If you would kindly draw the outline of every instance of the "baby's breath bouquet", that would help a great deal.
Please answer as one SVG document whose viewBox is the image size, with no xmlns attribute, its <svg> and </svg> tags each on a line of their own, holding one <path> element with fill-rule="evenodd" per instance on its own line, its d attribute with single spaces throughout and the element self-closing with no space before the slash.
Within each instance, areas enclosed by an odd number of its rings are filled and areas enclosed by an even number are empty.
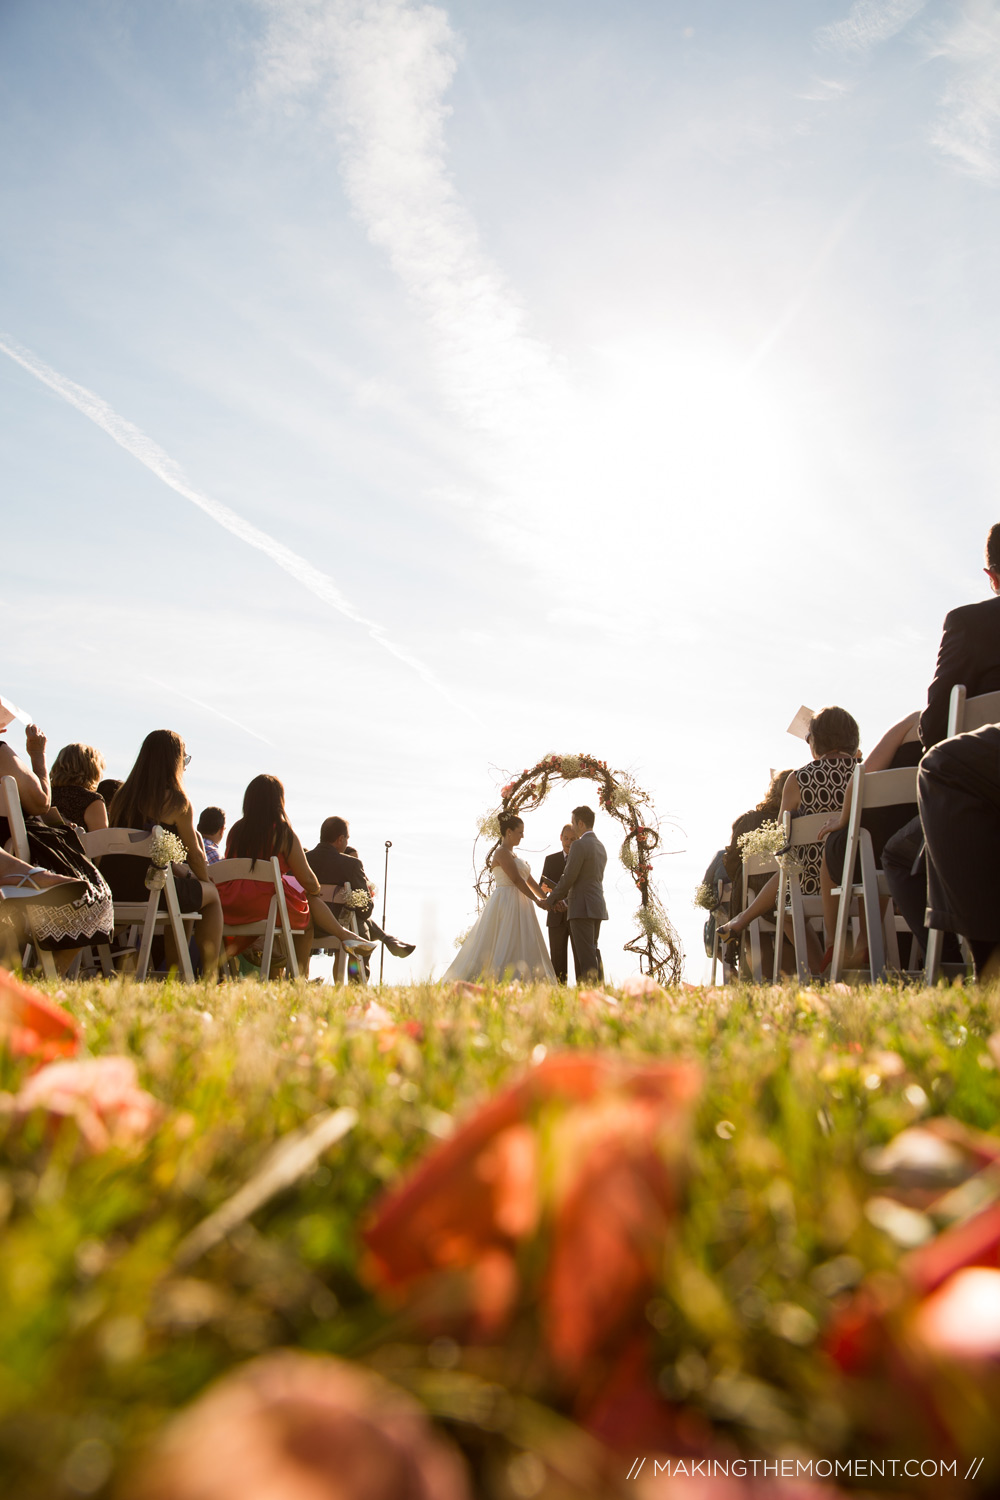
<svg viewBox="0 0 1000 1500">
<path fill-rule="evenodd" d="M 362 909 L 368 906 L 370 898 L 367 890 L 360 889 L 356 890 L 352 890 L 346 899 L 345 904 L 348 908 L 355 909 Z"/>
<path fill-rule="evenodd" d="M 720 905 L 716 887 L 703 880 L 696 889 L 693 904 L 710 912 L 715 910 Z"/>
<path fill-rule="evenodd" d="M 150 847 L 150 864 L 146 872 L 145 883 L 148 890 L 161 889 L 165 881 L 165 870 L 170 863 L 182 863 L 187 858 L 187 850 L 179 836 L 155 824 L 152 833 Z"/>
<path fill-rule="evenodd" d="M 740 835 L 737 842 L 741 856 L 744 860 L 751 855 L 775 856 L 785 848 L 788 840 L 783 824 L 772 820 L 767 820 L 758 827 Z"/>
</svg>

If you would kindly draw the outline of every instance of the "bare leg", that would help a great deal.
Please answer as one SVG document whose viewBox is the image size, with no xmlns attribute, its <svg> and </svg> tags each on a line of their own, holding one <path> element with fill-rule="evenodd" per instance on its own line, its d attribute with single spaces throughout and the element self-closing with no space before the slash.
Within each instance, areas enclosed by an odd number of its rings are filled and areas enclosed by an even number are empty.
<svg viewBox="0 0 1000 1500">
<path fill-rule="evenodd" d="M 306 928 L 301 932 L 293 932 L 293 944 L 301 978 L 308 978 L 311 955 L 311 946 L 314 935 L 314 927 L 311 918 Z"/>
<path fill-rule="evenodd" d="M 312 926 L 319 931 L 336 937 L 342 941 L 347 940 L 357 942 L 357 935 L 346 928 L 334 917 L 327 903 L 318 896 L 309 896 L 309 903 Z"/>
<path fill-rule="evenodd" d="M 223 914 L 218 889 L 212 882 L 201 882 L 202 897 L 201 920 L 195 925 L 195 935 L 201 962 L 203 978 L 214 982 L 218 977 L 223 923 Z M 176 965 L 178 958 L 169 928 L 164 935 L 164 944 L 168 964 Z"/>
<path fill-rule="evenodd" d="M 750 906 L 717 929 L 719 936 L 728 938 L 742 932 L 756 918 L 774 912 L 778 891 L 779 877 L 776 873 L 767 882 Z"/>
</svg>

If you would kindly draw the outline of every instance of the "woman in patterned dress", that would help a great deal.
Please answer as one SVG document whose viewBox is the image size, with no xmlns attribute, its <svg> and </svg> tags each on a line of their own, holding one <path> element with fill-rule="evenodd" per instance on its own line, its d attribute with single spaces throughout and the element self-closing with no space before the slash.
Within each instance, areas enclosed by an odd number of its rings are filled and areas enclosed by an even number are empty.
<svg viewBox="0 0 1000 1500">
<path fill-rule="evenodd" d="M 788 811 L 793 818 L 820 813 L 839 813 L 852 778 L 859 752 L 860 734 L 856 720 L 843 708 L 827 707 L 811 718 L 807 739 L 814 758 L 788 776 L 782 794 L 778 820 Z M 774 874 L 748 908 L 717 930 L 722 941 L 737 936 L 756 918 L 774 912 L 779 876 Z M 819 842 L 797 846 L 796 856 L 801 866 L 800 883 L 803 895 L 819 894 L 823 844 Z M 807 926 L 808 957 L 811 969 L 816 973 L 823 968 L 823 956 L 812 928 Z"/>
</svg>

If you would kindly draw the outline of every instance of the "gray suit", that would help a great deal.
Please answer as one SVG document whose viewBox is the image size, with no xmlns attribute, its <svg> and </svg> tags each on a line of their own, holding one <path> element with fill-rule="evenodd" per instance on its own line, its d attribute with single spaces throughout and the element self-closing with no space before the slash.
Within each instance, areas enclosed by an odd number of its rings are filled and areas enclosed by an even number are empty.
<svg viewBox="0 0 1000 1500">
<path fill-rule="evenodd" d="M 567 900 L 570 932 L 577 983 L 589 975 L 603 980 L 603 969 L 598 944 L 600 923 L 608 917 L 603 890 L 603 878 L 608 853 L 590 829 L 571 845 L 564 873 L 546 900 L 548 909 L 561 900 Z"/>
</svg>

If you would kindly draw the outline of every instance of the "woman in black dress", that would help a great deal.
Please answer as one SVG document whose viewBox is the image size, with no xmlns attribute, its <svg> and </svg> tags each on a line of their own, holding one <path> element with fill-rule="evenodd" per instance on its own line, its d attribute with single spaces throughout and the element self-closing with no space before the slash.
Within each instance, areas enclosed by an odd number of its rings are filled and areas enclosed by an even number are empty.
<svg viewBox="0 0 1000 1500">
<path fill-rule="evenodd" d="M 107 807 L 103 796 L 98 789 L 105 767 L 104 757 L 94 747 L 74 742 L 62 748 L 53 762 L 50 775 L 52 804 L 68 822 L 92 831 L 108 827 Z"/>
<path fill-rule="evenodd" d="M 109 811 L 110 827 L 150 831 L 156 824 L 177 835 L 186 848 L 186 864 L 174 867 L 175 883 L 181 912 L 201 912 L 195 933 L 204 977 L 214 979 L 218 973 L 223 917 L 217 888 L 210 882 L 202 841 L 194 826 L 193 810 L 182 784 L 183 771 L 189 761 L 182 738 L 173 731 L 157 730 L 146 736 L 130 774 L 114 796 Z M 106 855 L 101 863 L 117 900 L 133 902 L 148 899 L 143 862 L 126 855 Z"/>
</svg>

